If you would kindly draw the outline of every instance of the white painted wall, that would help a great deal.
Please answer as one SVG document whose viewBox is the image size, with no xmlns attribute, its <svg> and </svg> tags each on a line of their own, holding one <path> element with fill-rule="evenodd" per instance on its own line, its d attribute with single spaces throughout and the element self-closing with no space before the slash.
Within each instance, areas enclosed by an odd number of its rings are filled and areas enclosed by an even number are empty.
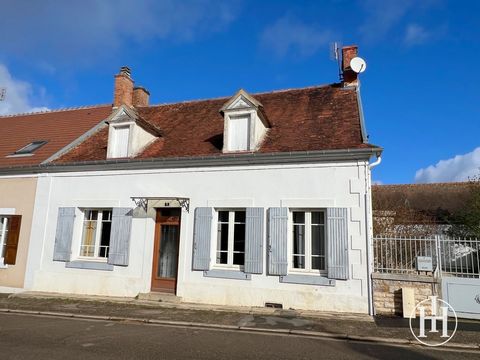
<svg viewBox="0 0 480 360">
<path fill-rule="evenodd" d="M 366 179 L 369 175 L 366 162 L 343 163 L 182 169 L 146 171 L 73 173 L 39 176 L 26 281 L 26 289 L 41 291 L 119 296 L 133 296 L 150 290 L 154 233 L 154 215 L 134 217 L 130 249 L 130 262 L 128 267 L 115 267 L 114 272 L 65 268 L 65 263 L 52 261 L 58 207 L 64 206 L 87 207 L 135 207 L 130 197 L 135 196 L 166 197 L 190 197 L 190 212 L 182 211 L 179 266 L 177 295 L 185 301 L 229 305 L 252 306 L 264 306 L 265 302 L 283 303 L 284 308 L 367 313 L 368 308 L 366 250 L 367 246 L 365 201 Z M 351 279 L 347 281 L 336 280 L 336 287 L 288 284 L 279 283 L 279 277 L 266 275 L 266 254 L 264 254 L 264 274 L 252 276 L 251 281 L 210 278 L 204 277 L 202 272 L 191 271 L 194 209 L 200 206 L 238 207 L 251 206 L 268 208 L 281 206 L 322 208 L 332 206 L 349 208 L 350 219 L 349 224 L 351 273 Z M 75 229 L 74 242 L 76 247 L 80 236 L 79 227 Z"/>
</svg>

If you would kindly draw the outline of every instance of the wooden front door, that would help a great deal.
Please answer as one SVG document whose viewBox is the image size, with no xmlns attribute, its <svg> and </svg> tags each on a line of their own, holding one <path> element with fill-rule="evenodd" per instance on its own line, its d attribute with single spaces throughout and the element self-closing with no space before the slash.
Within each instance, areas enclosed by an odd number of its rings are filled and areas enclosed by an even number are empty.
<svg viewBox="0 0 480 360">
<path fill-rule="evenodd" d="M 157 210 L 156 215 L 155 238 L 151 290 L 155 291 L 175 293 L 177 281 L 180 226 L 180 221 L 181 209 L 177 208 L 163 208 Z"/>
</svg>

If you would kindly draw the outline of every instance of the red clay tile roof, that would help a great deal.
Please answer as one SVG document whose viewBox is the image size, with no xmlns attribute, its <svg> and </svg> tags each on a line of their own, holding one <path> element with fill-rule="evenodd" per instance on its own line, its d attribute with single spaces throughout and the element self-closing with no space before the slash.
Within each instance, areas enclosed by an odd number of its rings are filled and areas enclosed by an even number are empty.
<svg viewBox="0 0 480 360">
<path fill-rule="evenodd" d="M 336 84 L 326 86 L 287 90 L 252 95 L 263 104 L 263 110 L 271 125 L 266 138 L 258 151 L 263 153 L 280 152 L 365 148 L 374 146 L 363 143 L 356 91 L 352 88 L 342 88 Z M 216 99 L 186 102 L 137 108 L 140 117 L 161 129 L 164 135 L 146 148 L 137 158 L 176 157 L 222 155 L 224 120 L 219 111 L 229 98 Z M 67 163 L 81 161 L 106 160 L 108 130 L 106 126 L 76 147 L 58 159 L 54 163 Z"/>
<path fill-rule="evenodd" d="M 8 116 L 0 116 L 0 168 L 31 165 L 37 165 L 45 160 L 92 128 L 110 115 L 112 110 L 111 104 L 99 106 L 62 110 L 40 113 L 24 114 Z M 33 153 L 33 156 L 7 157 L 28 144 L 37 140 L 46 140 L 48 142 Z"/>
</svg>

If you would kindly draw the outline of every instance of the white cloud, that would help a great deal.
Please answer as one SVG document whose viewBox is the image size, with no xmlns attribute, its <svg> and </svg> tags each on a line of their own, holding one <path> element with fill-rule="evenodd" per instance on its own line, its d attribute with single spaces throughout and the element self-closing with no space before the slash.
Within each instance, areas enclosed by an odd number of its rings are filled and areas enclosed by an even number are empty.
<svg viewBox="0 0 480 360">
<path fill-rule="evenodd" d="M 379 180 L 373 180 L 372 183 L 372 185 L 382 185 L 384 184 L 383 181 Z"/>
<path fill-rule="evenodd" d="M 17 113 L 41 111 L 45 111 L 49 109 L 45 107 L 37 107 L 32 105 L 32 99 L 35 95 L 39 95 L 42 99 L 42 91 L 35 92 L 33 86 L 27 82 L 13 78 L 6 66 L 0 63 L 0 88 L 4 88 L 6 92 L 3 101 L 0 101 L 0 115 L 4 115 Z"/>
<path fill-rule="evenodd" d="M 366 14 L 364 22 L 360 27 L 360 31 L 366 41 L 370 41 L 380 39 L 386 35 L 394 26 L 398 24 L 411 8 L 416 4 L 411 0 L 405 0 L 401 1 L 393 0 L 369 0 L 361 2 Z"/>
<path fill-rule="evenodd" d="M 223 2 L 212 0 L 144 0 L 140 1 L 122 0 L 101 0 L 65 1 L 47 0 L 39 1 L 17 0 L 2 3 L 1 10 L 0 32 L 6 41 L 2 41 L 2 51 L 12 55 L 27 57 L 34 55 L 37 61 L 68 63 L 72 61 L 76 64 L 92 62 L 100 57 L 113 56 L 116 50 L 133 42 L 144 42 L 150 40 L 177 41 L 189 41 L 202 35 L 220 30 L 233 21 L 239 12 L 238 0 Z"/>
<path fill-rule="evenodd" d="M 277 56 L 282 57 L 290 52 L 303 57 L 311 56 L 321 48 L 329 43 L 333 37 L 331 31 L 322 29 L 315 25 L 302 23 L 302 22 L 289 16 L 284 16 L 265 29 L 261 37 L 261 45 L 270 50 Z"/>
<path fill-rule="evenodd" d="M 411 24 L 407 25 L 405 33 L 404 42 L 407 46 L 410 46 L 422 44 L 426 42 L 431 36 L 431 34 L 423 27 L 417 24 Z"/>
<path fill-rule="evenodd" d="M 462 155 L 458 155 L 452 158 L 445 160 L 440 160 L 437 164 L 418 170 L 415 175 L 415 182 L 420 183 L 445 182 L 466 181 L 471 177 L 480 174 L 480 147 L 478 147 L 471 152 Z"/>
</svg>

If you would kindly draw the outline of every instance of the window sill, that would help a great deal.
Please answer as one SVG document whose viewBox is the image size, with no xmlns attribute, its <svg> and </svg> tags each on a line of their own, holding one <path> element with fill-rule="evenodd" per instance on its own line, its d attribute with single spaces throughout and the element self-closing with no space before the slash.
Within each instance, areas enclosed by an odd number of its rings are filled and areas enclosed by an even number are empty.
<svg viewBox="0 0 480 360">
<path fill-rule="evenodd" d="M 308 275 L 290 274 L 285 276 L 280 276 L 279 280 L 281 283 L 302 284 L 307 285 L 330 286 L 335 286 L 335 280 L 319 275 Z"/>
<path fill-rule="evenodd" d="M 251 280 L 251 274 L 248 274 L 241 271 L 232 270 L 228 270 L 212 269 L 213 270 L 204 271 L 203 275 L 204 277 L 223 278 L 227 279 L 244 280 Z"/>
<path fill-rule="evenodd" d="M 109 271 L 113 271 L 114 267 L 114 266 L 109 264 L 105 262 L 93 261 L 80 261 L 76 261 L 66 262 L 65 265 L 66 268 L 74 268 L 79 269 L 96 270 Z"/>
</svg>

